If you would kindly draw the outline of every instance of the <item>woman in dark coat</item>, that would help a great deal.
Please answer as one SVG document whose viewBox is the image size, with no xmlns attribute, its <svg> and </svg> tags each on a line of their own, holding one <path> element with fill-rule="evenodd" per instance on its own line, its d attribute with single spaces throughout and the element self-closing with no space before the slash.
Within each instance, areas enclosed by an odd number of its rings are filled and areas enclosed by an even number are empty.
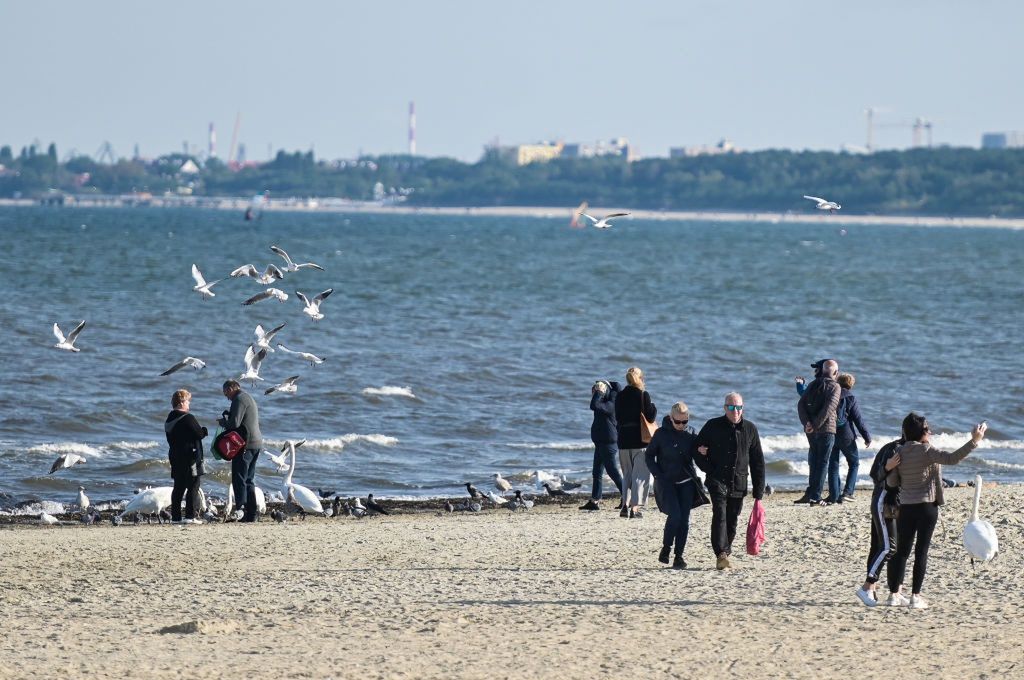
<svg viewBox="0 0 1024 680">
<path fill-rule="evenodd" d="M 169 446 L 169 458 L 172 478 L 174 482 L 171 499 L 172 522 L 182 523 L 181 504 L 185 498 L 185 523 L 202 524 L 195 516 L 194 498 L 200 477 L 203 473 L 203 449 L 202 440 L 208 433 L 206 428 L 201 426 L 193 415 L 189 412 L 191 395 L 187 390 L 181 389 L 172 394 L 172 409 L 165 422 L 165 433 Z"/>
</svg>

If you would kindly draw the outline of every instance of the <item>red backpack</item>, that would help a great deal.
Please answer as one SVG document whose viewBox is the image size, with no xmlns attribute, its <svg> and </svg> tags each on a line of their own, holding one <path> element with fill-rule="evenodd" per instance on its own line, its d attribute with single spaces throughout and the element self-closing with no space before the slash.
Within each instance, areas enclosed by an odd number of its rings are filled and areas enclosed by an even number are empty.
<svg viewBox="0 0 1024 680">
<path fill-rule="evenodd" d="M 237 430 L 228 430 L 218 434 L 213 443 L 213 448 L 215 455 L 224 460 L 231 460 L 244 450 L 247 442 Z"/>
</svg>

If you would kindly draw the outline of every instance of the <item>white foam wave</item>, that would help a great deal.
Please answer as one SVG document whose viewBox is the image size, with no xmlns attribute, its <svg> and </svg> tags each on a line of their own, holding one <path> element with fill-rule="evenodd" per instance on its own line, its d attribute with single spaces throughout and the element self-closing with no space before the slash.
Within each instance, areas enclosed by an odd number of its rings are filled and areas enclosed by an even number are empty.
<svg viewBox="0 0 1024 680">
<path fill-rule="evenodd" d="M 373 396 L 399 396 L 413 399 L 417 398 L 413 392 L 411 387 L 402 387 L 385 385 L 380 387 L 367 387 L 362 390 L 362 395 Z"/>
<path fill-rule="evenodd" d="M 161 443 L 156 441 L 119 441 L 106 445 L 112 448 L 127 450 L 144 450 L 156 448 L 162 445 Z"/>
<path fill-rule="evenodd" d="M 806 451 L 808 447 L 807 436 L 801 433 L 789 435 L 772 435 L 762 436 L 762 449 L 765 454 L 783 452 Z M 954 451 L 964 444 L 971 436 L 969 432 L 961 433 L 950 433 L 932 434 L 930 438 L 931 445 L 942 450 Z M 999 449 L 1024 450 L 1024 441 L 1018 440 L 999 440 L 985 438 L 980 444 L 978 448 L 983 449 Z M 894 434 L 883 436 L 876 435 L 870 446 L 865 446 L 859 439 L 858 444 L 860 450 L 867 450 L 876 451 L 884 444 L 899 437 Z"/>
<path fill-rule="evenodd" d="M 58 455 L 68 453 L 73 453 L 81 455 L 100 455 L 100 449 L 83 443 L 73 442 L 57 442 L 53 443 L 46 443 L 28 448 L 28 453 L 54 455 Z"/>
<path fill-rule="evenodd" d="M 554 450 L 566 450 L 573 451 L 593 449 L 593 443 L 586 440 L 576 440 L 572 441 L 551 442 L 539 443 L 510 443 L 507 445 L 511 448 L 535 450 L 537 449 Z"/>
<path fill-rule="evenodd" d="M 942 450 L 953 451 L 963 445 L 971 436 L 969 432 L 963 433 L 956 432 L 952 433 L 932 434 L 930 438 L 931 445 Z M 978 449 L 1001 449 L 1024 450 L 1024 441 L 1018 440 L 1001 440 L 985 438 L 980 443 Z"/>
<path fill-rule="evenodd" d="M 998 461 L 982 458 L 977 458 L 975 461 L 988 467 L 1001 469 L 1020 470 L 1024 470 L 1024 464 L 1013 463 Z"/>
<path fill-rule="evenodd" d="M 65 504 L 58 502 L 45 500 L 25 505 L 25 506 L 11 510 L 3 514 L 11 516 L 37 516 L 43 512 L 53 515 L 62 514 L 66 511 Z"/>
<path fill-rule="evenodd" d="M 391 436 L 380 434 L 358 434 L 350 433 L 338 437 L 322 439 L 307 440 L 303 448 L 314 448 L 322 450 L 335 451 L 341 451 L 348 445 L 358 441 L 363 441 L 382 446 L 393 446 L 399 443 L 399 439 Z"/>
</svg>

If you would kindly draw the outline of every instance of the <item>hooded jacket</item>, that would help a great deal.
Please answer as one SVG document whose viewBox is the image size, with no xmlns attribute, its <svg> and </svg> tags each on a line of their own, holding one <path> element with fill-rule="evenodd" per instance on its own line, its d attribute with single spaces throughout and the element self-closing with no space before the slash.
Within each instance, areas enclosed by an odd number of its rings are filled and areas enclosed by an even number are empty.
<svg viewBox="0 0 1024 680">
<path fill-rule="evenodd" d="M 669 416 L 664 416 L 661 426 L 654 434 L 645 452 L 646 466 L 659 483 L 674 484 L 691 479 L 698 480 L 697 474 L 693 458 L 695 451 L 696 431 L 690 425 L 680 431 L 675 429 Z"/>
<path fill-rule="evenodd" d="M 618 428 L 617 436 L 620 449 L 645 449 L 647 444 L 642 441 L 640 431 L 640 420 L 641 407 L 648 421 L 654 422 L 657 414 L 657 409 L 646 390 L 641 390 L 633 385 L 628 385 L 619 392 L 615 405 L 615 414 Z"/>
<path fill-rule="evenodd" d="M 594 444 L 617 444 L 617 425 L 615 409 L 616 400 L 619 392 L 619 383 L 612 381 L 608 390 L 603 394 L 596 392 L 592 394 L 590 408 L 594 413 L 591 429 L 591 439 Z"/>
<path fill-rule="evenodd" d="M 886 486 L 900 488 L 900 505 L 927 503 L 944 504 L 941 464 L 955 465 L 968 456 L 977 446 L 973 438 L 954 452 L 944 452 L 926 443 L 911 440 L 899 448 L 900 464 L 887 474 Z"/>
<path fill-rule="evenodd" d="M 173 479 L 192 477 L 192 465 L 201 465 L 203 459 L 203 449 L 202 440 L 208 433 L 205 427 L 200 426 L 196 418 L 190 413 L 178 410 L 172 410 L 165 421 L 165 435 L 169 445 L 168 455 Z"/>
<path fill-rule="evenodd" d="M 847 418 L 845 424 L 837 427 L 837 440 L 844 442 L 851 442 L 856 439 L 858 430 L 866 444 L 872 440 L 871 435 L 863 421 L 856 397 L 849 389 L 842 388 L 840 395 L 840 404 L 844 404 L 844 398 Z"/>
<path fill-rule="evenodd" d="M 765 481 L 765 464 L 759 434 L 755 425 L 744 418 L 735 425 L 724 415 L 707 421 L 697 436 L 694 451 L 701 446 L 708 446 L 706 456 L 697 452 L 694 457 L 697 466 L 706 472 L 705 485 L 712 494 L 727 495 L 733 497 L 746 496 L 748 471 L 752 480 L 754 498 L 760 500 L 763 496 Z"/>
</svg>

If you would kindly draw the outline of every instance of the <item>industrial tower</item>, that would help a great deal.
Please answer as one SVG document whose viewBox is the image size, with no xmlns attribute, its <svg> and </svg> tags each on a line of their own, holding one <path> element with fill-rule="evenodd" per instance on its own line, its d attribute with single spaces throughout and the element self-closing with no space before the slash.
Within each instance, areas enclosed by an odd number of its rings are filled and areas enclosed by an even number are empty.
<svg viewBox="0 0 1024 680">
<path fill-rule="evenodd" d="M 409 108 L 408 151 L 409 155 L 416 155 L 416 130 L 415 107 L 415 102 L 410 100 Z"/>
</svg>

